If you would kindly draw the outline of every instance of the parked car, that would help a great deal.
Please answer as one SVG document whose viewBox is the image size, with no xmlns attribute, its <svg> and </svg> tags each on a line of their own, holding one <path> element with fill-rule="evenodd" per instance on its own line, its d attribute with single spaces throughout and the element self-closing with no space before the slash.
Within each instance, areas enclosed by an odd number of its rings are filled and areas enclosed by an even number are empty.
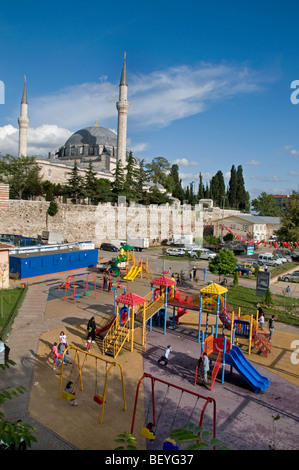
<svg viewBox="0 0 299 470">
<path fill-rule="evenodd" d="M 261 261 L 264 264 L 268 266 L 278 266 L 283 264 L 281 260 L 276 257 L 271 253 L 262 253 L 264 254 L 260 254 L 258 258 L 259 262 Z"/>
<path fill-rule="evenodd" d="M 166 253 L 167 255 L 176 256 L 182 257 L 185 256 L 185 249 L 181 248 L 170 248 L 166 250 Z"/>
<path fill-rule="evenodd" d="M 282 261 L 282 263 L 286 263 L 288 261 L 286 257 L 284 255 L 280 254 L 277 254 L 274 256 Z"/>
<path fill-rule="evenodd" d="M 286 282 L 290 282 L 292 281 L 299 282 L 299 271 L 295 271 L 291 273 L 289 273 L 282 275 L 280 279 Z"/>
<path fill-rule="evenodd" d="M 252 274 L 253 273 L 255 272 L 255 267 L 251 264 L 253 263 L 247 262 L 243 262 L 245 263 L 238 263 L 237 266 L 238 267 L 244 268 L 250 270 Z"/>
<path fill-rule="evenodd" d="M 268 269 L 266 265 L 261 262 L 252 261 L 252 265 L 255 269 L 258 265 L 259 266 L 259 270 L 262 271 L 268 271 Z"/>
<path fill-rule="evenodd" d="M 297 251 L 298 252 L 293 252 L 291 255 L 291 257 L 293 261 L 299 261 L 299 252 Z"/>
<path fill-rule="evenodd" d="M 205 248 L 201 248 L 197 247 L 198 248 L 194 248 L 188 252 L 189 256 L 190 256 L 193 258 L 198 258 L 198 251 L 200 251 L 200 259 L 204 259 L 209 260 L 213 259 L 216 255 L 213 251 Z"/>
<path fill-rule="evenodd" d="M 119 251 L 117 247 L 114 245 L 110 243 L 102 243 L 100 247 L 100 250 L 108 251 L 112 251 L 115 252 Z"/>
<path fill-rule="evenodd" d="M 237 266 L 235 270 L 234 271 L 234 272 L 241 273 L 241 275 L 247 275 L 252 274 L 252 271 L 250 269 L 242 267 L 243 266 Z"/>
</svg>

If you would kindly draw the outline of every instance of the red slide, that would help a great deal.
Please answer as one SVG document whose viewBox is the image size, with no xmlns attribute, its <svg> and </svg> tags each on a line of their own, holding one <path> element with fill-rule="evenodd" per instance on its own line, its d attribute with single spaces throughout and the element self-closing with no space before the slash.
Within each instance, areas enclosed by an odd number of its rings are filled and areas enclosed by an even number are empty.
<svg viewBox="0 0 299 470">
<path fill-rule="evenodd" d="M 113 317 L 113 318 L 108 324 L 101 328 L 95 330 L 95 332 L 96 336 L 101 334 L 103 332 L 109 329 L 115 321 L 116 319 L 116 317 Z"/>
<path fill-rule="evenodd" d="M 186 314 L 188 310 L 183 308 L 178 308 L 178 312 L 175 316 L 176 325 L 177 324 L 179 324 L 179 318 L 185 314 Z M 173 317 L 169 317 L 170 320 L 173 320 Z"/>
</svg>

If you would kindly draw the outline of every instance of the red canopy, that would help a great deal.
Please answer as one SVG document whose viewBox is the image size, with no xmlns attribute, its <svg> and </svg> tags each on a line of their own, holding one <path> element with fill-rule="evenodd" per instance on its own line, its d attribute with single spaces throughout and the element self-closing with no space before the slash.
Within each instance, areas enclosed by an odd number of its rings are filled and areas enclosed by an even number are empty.
<svg viewBox="0 0 299 470">
<path fill-rule="evenodd" d="M 141 304 L 148 301 L 146 299 L 133 293 L 129 293 L 117 298 L 116 301 L 117 302 L 133 306 Z"/>
<path fill-rule="evenodd" d="M 158 278 L 150 282 L 152 283 L 150 284 L 163 286 L 167 287 L 172 286 L 177 284 L 175 280 L 166 277 L 166 276 L 162 276 Z"/>
</svg>

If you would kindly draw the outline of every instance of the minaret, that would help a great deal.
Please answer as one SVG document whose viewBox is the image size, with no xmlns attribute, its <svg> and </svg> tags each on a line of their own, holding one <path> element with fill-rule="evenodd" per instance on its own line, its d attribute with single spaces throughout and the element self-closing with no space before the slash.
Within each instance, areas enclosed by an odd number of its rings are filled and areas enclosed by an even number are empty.
<svg viewBox="0 0 299 470">
<path fill-rule="evenodd" d="M 27 95 L 26 82 L 26 76 L 24 76 L 24 85 L 22 98 L 21 103 L 21 114 L 19 118 L 18 117 L 19 129 L 19 146 L 18 155 L 19 157 L 23 156 L 27 156 L 27 136 L 29 121 L 29 119 L 27 115 L 28 109 Z"/>
<path fill-rule="evenodd" d="M 127 115 L 129 107 L 129 103 L 127 100 L 127 90 L 126 65 L 126 54 L 125 52 L 123 66 L 119 88 L 119 100 L 116 105 L 118 112 L 118 120 L 117 143 L 117 160 L 121 160 L 124 167 L 126 164 L 126 151 L 127 129 Z"/>
</svg>

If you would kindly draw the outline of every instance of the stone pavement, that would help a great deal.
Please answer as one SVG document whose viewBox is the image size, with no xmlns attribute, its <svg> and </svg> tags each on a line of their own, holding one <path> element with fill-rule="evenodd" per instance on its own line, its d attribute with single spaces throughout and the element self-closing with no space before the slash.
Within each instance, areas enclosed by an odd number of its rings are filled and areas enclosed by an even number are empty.
<svg viewBox="0 0 299 470">
<path fill-rule="evenodd" d="M 38 422 L 29 415 L 28 410 L 31 390 L 34 386 L 33 379 L 39 340 L 44 330 L 44 317 L 48 296 L 48 292 L 49 288 L 46 282 L 29 285 L 26 296 L 15 320 L 9 337 L 7 343 L 11 350 L 10 357 L 17 365 L 5 370 L 5 387 L 17 387 L 21 385 L 25 387 L 27 391 L 12 400 L 7 400 L 1 408 L 5 414 L 6 418 L 13 420 L 21 419 L 23 421 L 36 427 L 37 431 L 35 435 L 37 439 L 37 443 L 32 444 L 32 450 L 73 450 L 74 446 Z"/>
</svg>

